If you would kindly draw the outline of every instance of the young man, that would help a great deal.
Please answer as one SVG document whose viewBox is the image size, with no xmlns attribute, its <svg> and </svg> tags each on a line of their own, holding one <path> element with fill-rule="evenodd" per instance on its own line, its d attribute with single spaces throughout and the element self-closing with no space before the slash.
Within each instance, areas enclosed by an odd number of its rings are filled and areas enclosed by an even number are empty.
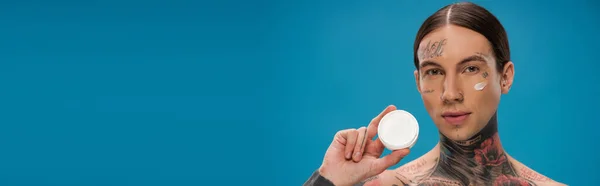
<svg viewBox="0 0 600 186">
<path fill-rule="evenodd" d="M 501 95 L 508 93 L 514 79 L 514 66 L 510 59 L 510 53 L 507 36 L 503 27 L 495 17 L 485 9 L 472 3 L 457 3 L 442 8 L 429 17 L 419 29 L 414 46 L 415 79 L 425 107 L 440 132 L 440 141 L 432 150 L 417 159 L 394 170 L 385 170 L 397 163 L 409 153 L 408 149 L 397 150 L 384 157 L 380 158 L 384 148 L 379 139 L 372 140 L 376 133 L 379 120 L 387 113 L 397 108 L 390 105 L 366 127 L 339 131 L 327 151 L 321 166 L 304 185 L 462 185 L 564 185 L 539 174 L 511 157 L 503 150 L 497 130 L 497 110 Z"/>
</svg>

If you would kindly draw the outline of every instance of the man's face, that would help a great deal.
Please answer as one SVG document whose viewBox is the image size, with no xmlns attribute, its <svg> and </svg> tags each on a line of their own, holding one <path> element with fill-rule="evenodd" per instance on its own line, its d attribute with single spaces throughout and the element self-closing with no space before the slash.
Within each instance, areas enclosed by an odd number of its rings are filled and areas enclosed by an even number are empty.
<svg viewBox="0 0 600 186">
<path fill-rule="evenodd" d="M 512 73 L 510 75 L 510 82 L 502 81 L 506 77 L 505 73 L 498 73 L 492 51 L 487 39 L 482 35 L 466 28 L 453 25 L 447 25 L 431 32 L 420 43 L 418 54 L 420 69 L 414 74 L 426 109 L 441 133 L 452 140 L 466 140 L 479 132 L 487 123 L 496 111 L 500 100 L 501 93 L 506 93 L 512 82 Z M 509 61 L 510 71 L 512 72 L 512 63 Z"/>
</svg>

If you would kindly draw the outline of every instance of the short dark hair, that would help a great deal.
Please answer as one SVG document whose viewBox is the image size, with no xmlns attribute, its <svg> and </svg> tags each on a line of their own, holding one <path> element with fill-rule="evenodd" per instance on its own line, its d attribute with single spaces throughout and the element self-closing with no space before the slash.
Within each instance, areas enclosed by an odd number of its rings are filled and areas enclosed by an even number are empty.
<svg viewBox="0 0 600 186">
<path fill-rule="evenodd" d="M 419 61 L 418 56 L 419 44 L 424 37 L 432 31 L 445 25 L 450 24 L 467 28 L 483 35 L 490 43 L 496 62 L 496 67 L 499 73 L 501 72 L 504 66 L 510 59 L 510 52 L 507 34 L 504 28 L 497 18 L 486 9 L 473 3 L 467 2 L 461 2 L 448 5 L 440 9 L 426 19 L 418 31 L 414 45 L 414 63 L 416 68 L 419 69 Z"/>
</svg>

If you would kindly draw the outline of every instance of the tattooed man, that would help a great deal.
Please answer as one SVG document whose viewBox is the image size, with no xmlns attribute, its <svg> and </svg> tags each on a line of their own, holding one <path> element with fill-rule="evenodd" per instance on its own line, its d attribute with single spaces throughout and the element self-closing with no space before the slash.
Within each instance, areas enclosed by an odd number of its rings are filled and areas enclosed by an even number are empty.
<svg viewBox="0 0 600 186">
<path fill-rule="evenodd" d="M 303 185 L 311 185 L 444 185 L 459 186 L 482 185 L 563 185 L 534 171 L 511 157 L 503 148 L 498 134 L 497 111 L 501 95 L 509 92 L 514 79 L 514 66 L 510 58 L 509 46 L 506 32 L 496 17 L 485 9 L 472 3 L 457 3 L 443 7 L 425 20 L 418 32 L 414 45 L 415 81 L 426 109 L 440 132 L 439 143 L 431 150 L 417 159 L 394 170 L 387 169 L 396 164 L 409 153 L 408 149 L 397 150 L 381 158 L 384 147 L 379 139 L 372 140 L 376 135 L 378 123 L 382 116 L 397 108 L 391 105 L 373 119 L 367 127 L 338 131 L 327 151 L 322 164 Z"/>
</svg>

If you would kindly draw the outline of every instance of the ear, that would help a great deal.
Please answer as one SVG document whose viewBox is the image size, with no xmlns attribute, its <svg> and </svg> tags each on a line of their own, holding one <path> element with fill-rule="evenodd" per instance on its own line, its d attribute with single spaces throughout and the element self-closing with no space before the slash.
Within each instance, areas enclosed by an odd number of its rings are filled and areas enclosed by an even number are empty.
<svg viewBox="0 0 600 186">
<path fill-rule="evenodd" d="M 418 70 L 416 70 L 415 69 L 414 74 L 415 79 L 418 92 L 421 93 L 420 85 L 420 81 L 419 74 Z"/>
<path fill-rule="evenodd" d="M 507 94 L 509 91 L 514 81 L 514 65 L 512 61 L 508 61 L 504 66 L 504 68 L 501 75 L 500 82 L 502 94 Z"/>
</svg>

